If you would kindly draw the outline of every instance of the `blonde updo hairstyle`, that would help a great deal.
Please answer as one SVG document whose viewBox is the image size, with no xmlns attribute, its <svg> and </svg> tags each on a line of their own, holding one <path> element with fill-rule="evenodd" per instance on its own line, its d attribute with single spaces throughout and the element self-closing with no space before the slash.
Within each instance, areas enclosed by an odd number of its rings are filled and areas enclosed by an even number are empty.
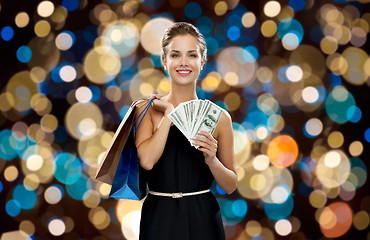
<svg viewBox="0 0 370 240">
<path fill-rule="evenodd" d="M 164 34 L 161 42 L 162 48 L 161 58 L 165 61 L 167 54 L 167 47 L 170 43 L 173 38 L 179 35 L 184 35 L 189 34 L 196 38 L 198 40 L 200 48 L 201 57 L 203 62 L 207 62 L 207 49 L 205 40 L 203 36 L 195 26 L 189 23 L 183 22 L 177 22 L 167 28 Z"/>
</svg>

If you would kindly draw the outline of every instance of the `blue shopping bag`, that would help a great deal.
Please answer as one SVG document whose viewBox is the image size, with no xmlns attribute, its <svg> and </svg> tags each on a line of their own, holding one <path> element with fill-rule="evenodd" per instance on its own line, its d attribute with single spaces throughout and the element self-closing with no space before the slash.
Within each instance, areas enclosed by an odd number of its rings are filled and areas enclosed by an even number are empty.
<svg viewBox="0 0 370 240">
<path fill-rule="evenodd" d="M 138 154 L 135 142 L 135 133 L 146 114 L 154 99 L 153 97 L 147 104 L 136 119 L 132 123 L 128 136 L 121 152 L 120 156 L 114 177 L 111 190 L 109 195 L 110 197 L 128 199 L 139 200 L 143 199 L 146 195 L 146 188 L 145 171 L 140 167 L 139 163 Z M 139 119 L 140 121 L 137 127 L 135 129 L 135 124 Z M 132 117 L 129 121 L 133 121 Z"/>
</svg>

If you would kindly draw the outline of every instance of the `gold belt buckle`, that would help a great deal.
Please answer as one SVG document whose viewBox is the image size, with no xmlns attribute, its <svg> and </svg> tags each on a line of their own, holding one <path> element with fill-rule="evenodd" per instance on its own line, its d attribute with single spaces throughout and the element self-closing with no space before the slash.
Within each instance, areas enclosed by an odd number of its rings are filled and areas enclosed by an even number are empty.
<svg viewBox="0 0 370 240">
<path fill-rule="evenodd" d="M 182 192 L 178 193 L 174 193 L 172 194 L 172 198 L 182 198 L 183 196 Z"/>
</svg>

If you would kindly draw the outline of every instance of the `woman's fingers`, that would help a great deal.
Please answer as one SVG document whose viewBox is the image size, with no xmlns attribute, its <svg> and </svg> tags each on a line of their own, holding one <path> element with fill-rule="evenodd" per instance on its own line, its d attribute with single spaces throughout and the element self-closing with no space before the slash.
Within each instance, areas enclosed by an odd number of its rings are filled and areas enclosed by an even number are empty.
<svg viewBox="0 0 370 240">
<path fill-rule="evenodd" d="M 213 143 L 207 142 L 209 141 L 204 141 L 197 139 L 194 142 L 193 140 L 193 144 L 209 149 L 217 149 L 217 146 Z"/>
<path fill-rule="evenodd" d="M 197 136 L 193 138 L 193 144 L 202 147 L 198 150 L 212 154 L 217 152 L 218 145 L 217 144 L 217 140 L 213 138 L 213 136 L 208 133 L 200 131 L 199 134 L 201 136 Z M 205 151 L 208 150 L 209 152 Z M 205 149 L 204 151 L 202 150 Z"/>
<path fill-rule="evenodd" d="M 202 136 L 205 136 L 202 138 L 204 138 L 217 145 L 218 143 L 217 141 L 210 133 L 202 131 L 199 131 L 198 133 L 200 136 L 194 138 L 194 139 L 199 138 L 201 138 L 198 140 L 201 140 Z"/>
<path fill-rule="evenodd" d="M 158 94 L 151 94 L 149 98 L 151 99 L 152 98 L 161 99 L 161 96 Z"/>
<path fill-rule="evenodd" d="M 155 99 L 152 103 L 152 105 L 153 109 L 164 113 L 164 112 L 168 110 L 171 111 L 172 111 L 173 107 L 171 103 L 166 102 L 163 100 L 159 99 Z"/>
</svg>

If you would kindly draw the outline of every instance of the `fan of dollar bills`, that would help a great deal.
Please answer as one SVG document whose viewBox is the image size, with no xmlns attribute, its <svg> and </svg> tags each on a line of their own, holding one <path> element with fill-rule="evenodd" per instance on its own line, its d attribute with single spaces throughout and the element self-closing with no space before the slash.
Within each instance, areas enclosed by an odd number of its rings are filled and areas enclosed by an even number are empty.
<svg viewBox="0 0 370 240">
<path fill-rule="evenodd" d="M 184 135 L 190 141 L 191 145 L 197 148 L 199 147 L 192 144 L 192 138 L 198 135 L 198 131 L 204 131 L 212 134 L 221 116 L 223 109 L 212 102 L 208 100 L 191 100 L 180 104 L 170 113 L 168 115 L 169 118 Z"/>
</svg>

